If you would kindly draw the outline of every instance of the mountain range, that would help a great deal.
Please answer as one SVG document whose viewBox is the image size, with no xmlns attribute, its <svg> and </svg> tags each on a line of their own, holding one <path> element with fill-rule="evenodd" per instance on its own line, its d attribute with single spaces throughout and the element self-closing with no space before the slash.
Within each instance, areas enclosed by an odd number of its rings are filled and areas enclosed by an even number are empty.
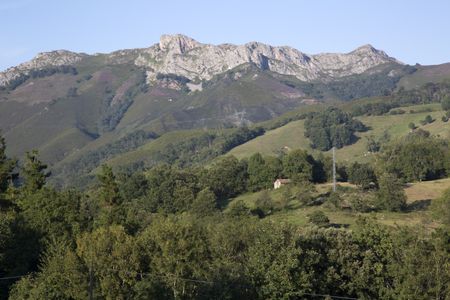
<svg viewBox="0 0 450 300">
<path fill-rule="evenodd" d="M 344 54 L 326 53 L 310 55 L 288 46 L 277 47 L 255 42 L 240 45 L 224 44 L 218 45 L 204 44 L 184 35 L 163 35 L 158 43 L 148 48 L 121 50 L 106 54 L 91 55 L 63 50 L 41 53 L 31 60 L 0 73 L 0 128 L 7 141 L 9 154 L 21 157 L 26 150 L 39 149 L 43 159 L 59 172 L 84 155 L 115 145 L 127 144 L 126 150 L 155 142 L 176 132 L 194 130 L 224 130 L 245 125 L 249 126 L 272 119 L 300 107 L 335 101 L 348 101 L 358 98 L 386 95 L 399 88 L 411 89 L 427 82 L 438 82 L 450 77 L 450 63 L 434 66 L 407 65 L 368 44 Z M 106 158 L 100 155 L 100 161 Z"/>
</svg>

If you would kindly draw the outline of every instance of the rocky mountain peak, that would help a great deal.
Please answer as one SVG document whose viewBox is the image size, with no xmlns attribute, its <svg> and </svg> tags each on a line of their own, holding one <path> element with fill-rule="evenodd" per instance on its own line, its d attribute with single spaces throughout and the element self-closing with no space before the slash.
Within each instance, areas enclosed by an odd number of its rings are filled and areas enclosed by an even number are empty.
<svg viewBox="0 0 450 300">
<path fill-rule="evenodd" d="M 56 51 L 38 53 L 33 59 L 27 62 L 20 64 L 17 68 L 21 70 L 32 69 L 37 69 L 45 67 L 52 66 L 71 65 L 76 63 L 80 60 L 87 55 L 82 53 L 77 53 L 65 50 L 54 50 Z"/>
<path fill-rule="evenodd" d="M 182 54 L 197 47 L 201 45 L 201 44 L 192 38 L 181 34 L 170 35 L 166 34 L 160 37 L 159 47 L 163 51 L 170 51 L 175 53 Z"/>
<path fill-rule="evenodd" d="M 252 64 L 263 70 L 267 70 L 285 75 L 292 75 L 303 81 L 326 81 L 351 75 L 360 74 L 376 66 L 388 63 L 401 63 L 369 44 L 360 47 L 349 53 L 326 53 L 314 55 L 308 55 L 294 48 L 286 46 L 273 46 L 258 42 L 250 42 L 243 45 L 225 44 L 217 45 L 201 43 L 190 37 L 181 34 L 161 35 L 159 43 L 148 48 L 117 51 L 106 55 L 106 62 L 111 64 L 132 63 L 146 70 L 147 82 L 151 83 L 155 81 L 158 74 L 173 74 L 185 77 L 195 82 L 202 80 L 209 80 L 214 76 L 244 64 Z M 65 50 L 40 53 L 30 61 L 0 73 L 0 86 L 4 86 L 28 70 L 63 65 L 74 65 L 88 55 L 81 53 L 76 53 Z"/>
</svg>

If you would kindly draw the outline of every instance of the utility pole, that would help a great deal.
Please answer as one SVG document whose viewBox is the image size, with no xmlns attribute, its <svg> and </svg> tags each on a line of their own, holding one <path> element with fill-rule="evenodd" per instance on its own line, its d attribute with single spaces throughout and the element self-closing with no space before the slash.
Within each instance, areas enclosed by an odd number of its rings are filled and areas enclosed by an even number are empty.
<svg viewBox="0 0 450 300">
<path fill-rule="evenodd" d="M 334 145 L 332 149 L 333 159 L 333 192 L 336 192 L 336 159 L 335 148 Z"/>
<path fill-rule="evenodd" d="M 93 288 L 94 290 L 93 281 L 93 273 L 92 262 L 90 263 L 89 272 L 89 284 L 88 288 L 89 300 L 93 300 L 94 299 L 93 294 Z"/>
</svg>

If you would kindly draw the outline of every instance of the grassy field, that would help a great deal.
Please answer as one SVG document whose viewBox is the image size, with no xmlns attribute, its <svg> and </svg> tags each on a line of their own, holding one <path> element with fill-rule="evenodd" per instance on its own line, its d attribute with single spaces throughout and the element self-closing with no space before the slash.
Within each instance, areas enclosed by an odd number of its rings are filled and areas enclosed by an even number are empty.
<svg viewBox="0 0 450 300">
<path fill-rule="evenodd" d="M 435 199 L 441 196 L 444 191 L 450 187 L 450 178 L 441 179 L 432 181 L 426 181 L 408 184 L 405 190 L 408 200 L 411 203 L 415 201 L 426 200 L 431 199 Z"/>
<path fill-rule="evenodd" d="M 300 225 L 304 225 L 309 222 L 308 215 L 315 211 L 319 210 L 324 211 L 329 218 L 331 224 L 350 228 L 355 225 L 359 216 L 370 217 L 382 224 L 391 226 L 402 225 L 410 226 L 423 225 L 427 228 L 434 228 L 438 225 L 432 218 L 427 208 L 420 208 L 405 212 L 384 212 L 356 213 L 349 211 L 336 210 L 325 204 L 318 206 L 301 206 L 297 200 L 291 200 L 287 209 L 275 213 L 267 217 L 278 222 L 285 222 Z M 442 192 L 446 189 L 450 188 L 450 178 L 432 181 L 420 182 L 409 184 L 405 187 L 405 192 L 408 198 L 407 203 L 412 206 L 417 203 L 431 201 L 441 196 Z M 248 207 L 255 208 L 255 202 L 262 192 L 248 193 L 235 198 L 231 201 L 243 200 Z M 315 185 L 316 191 L 315 195 L 319 196 L 331 191 L 331 183 Z M 269 194 L 276 204 L 282 199 L 283 192 L 286 187 L 275 190 L 270 190 Z M 340 186 L 351 189 L 356 188 L 352 185 L 347 183 L 339 183 Z M 291 192 L 295 193 L 295 187 L 293 187 Z"/>
<path fill-rule="evenodd" d="M 376 138 L 381 136 L 386 130 L 392 138 L 403 136 L 409 132 L 408 124 L 412 122 L 421 128 L 429 131 L 433 134 L 447 137 L 449 132 L 449 123 L 445 123 L 441 121 L 443 113 L 440 109 L 440 104 L 429 104 L 406 107 L 402 108 L 407 113 L 399 115 L 365 116 L 358 118 L 371 129 L 366 132 L 356 134 L 359 138 L 357 142 L 336 151 L 338 160 L 347 162 L 358 161 L 369 161 L 372 155 L 366 151 L 367 143 L 367 137 L 372 136 Z M 239 158 L 251 156 L 254 152 L 259 152 L 266 155 L 276 155 L 281 151 L 300 148 L 315 153 L 319 153 L 311 149 L 309 140 L 304 137 L 304 120 L 291 122 L 284 126 L 267 132 L 263 135 L 231 150 L 229 153 Z M 429 114 L 436 120 L 432 123 L 424 126 L 420 126 L 420 122 Z M 428 112 L 410 113 L 411 110 L 420 111 L 418 110 L 430 109 L 434 111 Z"/>
</svg>

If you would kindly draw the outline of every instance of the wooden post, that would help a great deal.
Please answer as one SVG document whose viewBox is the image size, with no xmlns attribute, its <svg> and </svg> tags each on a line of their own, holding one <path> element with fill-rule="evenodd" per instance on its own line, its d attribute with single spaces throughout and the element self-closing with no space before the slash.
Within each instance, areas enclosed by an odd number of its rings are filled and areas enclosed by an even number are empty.
<svg viewBox="0 0 450 300">
<path fill-rule="evenodd" d="M 336 192 L 336 159 L 335 148 L 334 145 L 332 149 L 333 157 L 333 192 Z"/>
</svg>

